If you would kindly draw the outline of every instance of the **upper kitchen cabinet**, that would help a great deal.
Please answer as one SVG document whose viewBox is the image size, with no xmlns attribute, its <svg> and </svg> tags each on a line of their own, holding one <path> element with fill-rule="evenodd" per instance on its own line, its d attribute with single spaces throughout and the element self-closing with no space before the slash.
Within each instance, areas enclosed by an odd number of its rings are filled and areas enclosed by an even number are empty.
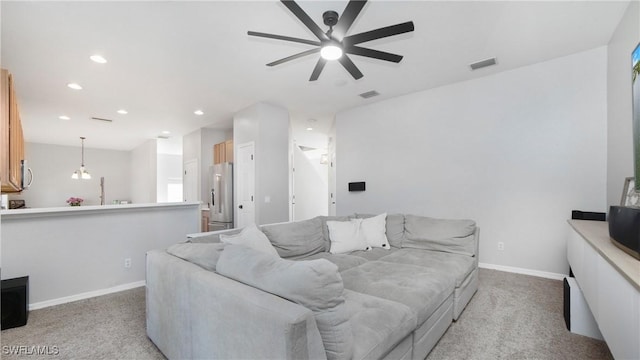
<svg viewBox="0 0 640 360">
<path fill-rule="evenodd" d="M 214 145 L 214 151 L 213 155 L 214 159 L 214 164 L 224 163 L 226 162 L 233 163 L 233 140 L 227 140 L 227 141 L 220 143 Z"/>
<path fill-rule="evenodd" d="M 0 144 L 0 175 L 1 189 L 2 193 L 8 193 L 19 192 L 23 190 L 23 178 L 22 163 L 24 159 L 24 140 L 18 104 L 15 91 L 12 77 L 7 70 L 3 69 L 0 72 L 0 135 L 1 139 Z"/>
</svg>

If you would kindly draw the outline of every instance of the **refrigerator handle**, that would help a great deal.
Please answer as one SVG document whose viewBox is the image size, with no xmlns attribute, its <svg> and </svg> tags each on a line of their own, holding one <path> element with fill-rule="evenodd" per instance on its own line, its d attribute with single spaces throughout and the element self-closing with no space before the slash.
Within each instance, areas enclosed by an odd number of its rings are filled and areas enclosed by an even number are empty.
<svg viewBox="0 0 640 360">
<path fill-rule="evenodd" d="M 214 206 L 215 204 L 215 189 L 211 189 L 211 205 Z"/>
<path fill-rule="evenodd" d="M 219 178 L 219 183 L 220 187 L 219 188 L 221 193 L 224 193 L 224 185 L 225 187 L 224 181 L 222 177 Z M 219 207 L 218 212 L 221 213 L 222 213 L 222 203 L 219 203 L 218 206 Z"/>
</svg>

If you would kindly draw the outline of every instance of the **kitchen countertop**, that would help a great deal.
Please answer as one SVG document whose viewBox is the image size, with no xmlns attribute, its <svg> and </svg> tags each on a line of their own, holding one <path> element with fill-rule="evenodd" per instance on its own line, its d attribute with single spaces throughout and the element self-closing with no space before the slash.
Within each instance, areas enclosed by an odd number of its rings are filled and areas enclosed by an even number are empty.
<svg viewBox="0 0 640 360">
<path fill-rule="evenodd" d="M 42 208 L 33 208 L 4 210 L 0 211 L 0 219 L 5 220 L 11 219 L 39 217 L 56 216 L 74 216 L 86 214 L 91 214 L 104 212 L 121 211 L 134 211 L 160 209 L 164 209 L 174 207 L 195 206 L 200 207 L 200 202 L 180 202 L 176 203 L 156 203 L 134 204 L 106 205 L 73 206 Z"/>
</svg>

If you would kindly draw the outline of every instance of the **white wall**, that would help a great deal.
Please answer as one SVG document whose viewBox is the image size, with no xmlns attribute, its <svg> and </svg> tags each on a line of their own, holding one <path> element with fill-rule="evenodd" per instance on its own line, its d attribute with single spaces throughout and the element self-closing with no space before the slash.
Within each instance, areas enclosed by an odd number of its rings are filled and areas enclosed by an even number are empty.
<svg viewBox="0 0 640 360">
<path fill-rule="evenodd" d="M 607 50 L 603 47 L 573 55 L 477 79 L 404 96 L 345 111 L 336 115 L 337 187 L 337 214 L 341 215 L 357 212 L 403 212 L 443 218 L 472 218 L 481 226 L 480 262 L 555 273 L 568 273 L 565 236 L 572 209 L 604 211 L 606 204 L 606 72 Z M 348 193 L 347 182 L 366 181 L 366 192 Z M 505 251 L 497 251 L 497 242 L 505 242 Z"/>
<path fill-rule="evenodd" d="M 256 171 L 255 182 L 255 202 L 256 224 L 264 224 L 289 221 L 289 115 L 287 110 L 281 107 L 264 103 L 258 103 L 240 111 L 234 115 L 234 153 L 238 146 L 251 141 L 255 142 L 255 167 Z M 237 172 L 234 166 L 234 188 L 237 183 Z M 238 214 L 234 214 L 236 219 Z M 234 198 L 236 193 L 234 189 Z"/>
<path fill-rule="evenodd" d="M 633 162 L 632 129 L 631 70 L 631 53 L 640 41 L 640 4 L 634 0 L 629 6 L 608 45 L 607 88 L 608 93 L 607 160 L 607 205 L 619 205 L 622 193 L 625 177 L 634 176 Z"/>
<path fill-rule="evenodd" d="M 77 180 L 71 179 L 71 174 L 80 167 L 81 159 L 81 147 L 65 146 L 36 143 L 25 143 L 25 157 L 33 170 L 35 179 L 31 188 L 17 195 L 10 195 L 10 199 L 24 199 L 28 207 L 35 208 L 67 206 L 66 201 L 69 197 L 80 197 L 84 199 L 83 205 L 100 205 L 100 177 L 105 177 L 105 196 L 107 205 L 117 199 L 131 199 L 130 174 L 131 154 L 125 151 L 94 149 L 85 147 L 85 167 L 93 177 L 89 180 Z"/>
<path fill-rule="evenodd" d="M 155 203 L 157 200 L 157 139 L 150 139 L 140 145 L 131 151 L 131 201 L 134 203 Z"/>
<path fill-rule="evenodd" d="M 295 221 L 308 219 L 322 215 L 328 215 L 328 165 L 320 163 L 320 157 L 324 150 L 315 150 L 303 152 L 298 146 L 294 146 L 294 193 L 295 197 L 294 216 Z"/>
<path fill-rule="evenodd" d="M 169 202 L 168 195 L 168 185 L 171 184 L 182 183 L 182 155 L 166 154 L 157 154 L 157 202 Z M 176 201 L 182 201 L 182 198 Z"/>
<path fill-rule="evenodd" d="M 139 208 L 134 205 L 115 205 L 103 207 L 88 208 L 37 214 L 18 214 L 9 210 L 2 214 L 2 279 L 6 279 L 28 275 L 30 284 L 29 303 L 41 307 L 85 297 L 89 294 L 96 295 L 102 291 L 120 286 L 143 283 L 145 279 L 145 255 L 148 250 L 165 248 L 186 239 L 186 234 L 199 231 L 200 219 L 198 204 L 173 204 Z M 123 266 L 125 258 L 130 258 L 132 262 L 130 269 Z"/>
</svg>

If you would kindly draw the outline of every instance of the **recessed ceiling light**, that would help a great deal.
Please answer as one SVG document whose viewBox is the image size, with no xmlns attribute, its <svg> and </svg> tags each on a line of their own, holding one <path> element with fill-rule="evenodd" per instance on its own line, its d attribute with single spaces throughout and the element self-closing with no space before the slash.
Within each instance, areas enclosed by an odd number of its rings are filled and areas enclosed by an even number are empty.
<svg viewBox="0 0 640 360">
<path fill-rule="evenodd" d="M 59 115 L 59 119 L 64 120 L 70 120 L 70 117 L 65 115 L 61 115 L 60 117 Z"/>
<path fill-rule="evenodd" d="M 90 56 L 90 59 L 95 62 L 98 63 L 102 64 L 107 63 L 107 60 L 103 57 L 100 55 L 95 54 L 95 55 Z"/>
<path fill-rule="evenodd" d="M 116 112 L 123 115 L 128 114 L 128 110 L 127 112 L 125 109 L 121 109 Z"/>
<path fill-rule="evenodd" d="M 72 89 L 77 90 L 81 90 L 82 88 L 83 87 L 76 83 L 68 83 L 67 86 Z"/>
<path fill-rule="evenodd" d="M 306 129 L 307 131 L 311 131 L 314 129 L 311 127 L 307 127 Z"/>
<path fill-rule="evenodd" d="M 198 115 L 202 115 L 205 113 L 201 110 L 197 110 L 193 112 L 195 113 L 193 114 Z"/>
<path fill-rule="evenodd" d="M 163 130 L 165 131 L 162 131 L 162 135 L 163 134 L 167 135 L 171 133 L 171 132 L 167 130 Z"/>
</svg>

